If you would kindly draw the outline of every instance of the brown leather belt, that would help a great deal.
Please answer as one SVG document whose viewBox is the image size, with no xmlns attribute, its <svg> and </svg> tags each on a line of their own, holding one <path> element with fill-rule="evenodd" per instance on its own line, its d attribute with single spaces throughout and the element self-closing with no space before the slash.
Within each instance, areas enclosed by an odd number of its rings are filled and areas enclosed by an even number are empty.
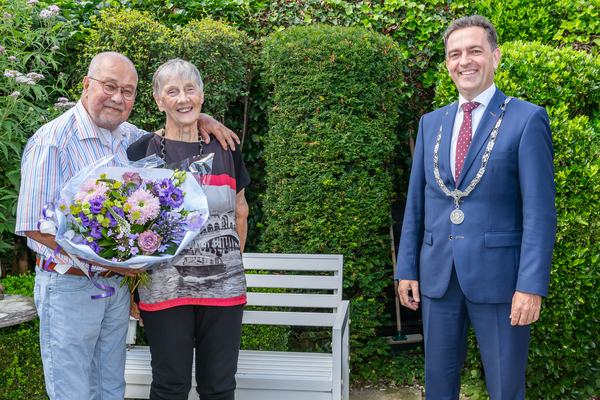
<svg viewBox="0 0 600 400">
<path fill-rule="evenodd" d="M 83 276 L 87 277 L 83 271 L 77 267 L 71 267 L 63 274 L 70 275 L 79 276 Z M 94 277 L 107 277 L 112 276 L 113 272 L 109 270 L 108 271 L 96 272 L 92 272 Z M 50 262 L 46 270 L 47 271 L 59 273 L 55 269 L 57 263 Z M 36 265 L 42 269 L 44 269 L 45 262 L 38 257 L 36 257 Z"/>
</svg>

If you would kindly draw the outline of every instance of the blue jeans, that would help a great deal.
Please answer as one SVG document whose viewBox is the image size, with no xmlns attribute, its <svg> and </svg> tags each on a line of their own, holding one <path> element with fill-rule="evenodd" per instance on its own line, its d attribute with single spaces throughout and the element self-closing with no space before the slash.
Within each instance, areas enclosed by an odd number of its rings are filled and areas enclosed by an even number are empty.
<svg viewBox="0 0 600 400">
<path fill-rule="evenodd" d="M 114 295 L 99 299 L 91 299 L 92 295 L 104 293 L 92 283 L 89 278 L 44 271 L 36 267 L 34 297 L 40 321 L 40 347 L 44 370 L 47 394 L 51 400 L 123 400 L 125 389 L 124 373 L 126 354 L 126 335 L 129 321 L 130 297 L 127 285 L 120 287 L 122 277 L 94 278 L 99 284 L 115 287 Z"/>
</svg>

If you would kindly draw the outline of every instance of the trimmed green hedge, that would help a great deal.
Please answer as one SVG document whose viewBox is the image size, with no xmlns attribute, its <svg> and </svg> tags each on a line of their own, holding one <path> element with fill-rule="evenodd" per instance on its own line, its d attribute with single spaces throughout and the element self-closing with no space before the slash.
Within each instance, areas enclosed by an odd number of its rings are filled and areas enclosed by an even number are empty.
<svg viewBox="0 0 600 400">
<path fill-rule="evenodd" d="M 270 131 L 265 138 L 267 185 L 264 204 L 266 228 L 261 245 L 262 251 L 280 253 L 344 254 L 344 296 L 352 300 L 351 350 L 354 374 L 362 373 L 360 363 L 364 363 L 366 376 L 372 374 L 366 363 L 372 355 L 387 353 L 387 348 L 382 339 L 376 337 L 376 329 L 383 324 L 384 288 L 392 279 L 389 234 L 392 187 L 392 172 L 389 167 L 393 155 L 394 135 L 400 100 L 399 91 L 404 85 L 401 79 L 401 69 L 404 61 L 398 45 L 389 38 L 363 28 L 346 28 L 319 25 L 308 27 L 296 27 L 274 34 L 265 40 L 261 56 L 264 63 L 263 77 L 272 87 L 271 98 L 274 105 L 269 114 Z"/>
<path fill-rule="evenodd" d="M 591 394 L 600 394 L 600 305 L 600 294 L 597 289 L 600 285 L 600 60 L 584 53 L 566 49 L 559 50 L 536 43 L 513 42 L 501 46 L 503 53 L 495 83 L 504 92 L 546 107 L 550 116 L 555 152 L 555 166 L 558 220 L 557 239 L 554 252 L 549 298 L 543 301 L 540 321 L 533 323 L 527 379 L 528 398 L 549 400 L 558 399 L 582 399 Z M 457 94 L 444 66 L 441 64 L 436 95 L 436 105 L 446 104 L 456 99 Z M 474 376 L 481 375 L 479 355 L 468 358 L 467 367 Z M 471 354 L 477 350 L 473 336 L 470 343 Z"/>
</svg>

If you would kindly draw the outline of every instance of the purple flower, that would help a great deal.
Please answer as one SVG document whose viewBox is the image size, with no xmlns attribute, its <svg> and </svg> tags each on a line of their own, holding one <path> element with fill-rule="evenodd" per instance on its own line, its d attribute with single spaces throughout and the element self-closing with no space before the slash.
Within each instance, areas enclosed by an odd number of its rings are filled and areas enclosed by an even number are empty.
<svg viewBox="0 0 600 400">
<path fill-rule="evenodd" d="M 4 12 L 4 18 L 10 19 L 11 17 L 12 19 L 12 15 L 10 13 L 6 12 Z"/>
<path fill-rule="evenodd" d="M 90 211 L 94 214 L 98 214 L 101 212 L 103 205 L 104 200 L 102 197 L 98 197 L 89 201 L 90 205 Z"/>
<path fill-rule="evenodd" d="M 5 54 L 6 52 L 6 51 L 5 47 L 4 47 L 0 45 L 0 54 Z"/>
<path fill-rule="evenodd" d="M 20 96 L 20 92 L 16 91 L 10 94 L 12 95 L 9 96 L 13 97 L 17 97 Z"/>
<path fill-rule="evenodd" d="M 60 8 L 58 6 L 54 5 L 50 5 L 49 7 L 48 5 L 48 10 L 52 12 L 52 13 L 56 15 L 60 10 Z"/>
<path fill-rule="evenodd" d="M 157 251 L 160 253 L 164 253 L 168 248 L 169 246 L 170 248 L 169 244 L 162 244 L 159 246 Z"/>
<path fill-rule="evenodd" d="M 107 234 L 107 236 L 113 236 L 114 232 L 110 229 L 108 229 Z"/>
<path fill-rule="evenodd" d="M 89 234 L 89 236 L 95 239 L 100 239 L 103 237 L 102 232 L 102 228 L 103 228 L 101 224 L 95 220 L 92 220 L 90 224 L 91 230 Z"/>
<path fill-rule="evenodd" d="M 183 191 L 178 188 L 173 188 L 170 194 L 167 199 L 167 204 L 172 207 L 175 208 L 180 207 L 183 203 L 184 200 Z"/>
<path fill-rule="evenodd" d="M 14 56 L 9 56 L 8 59 L 10 61 L 16 61 L 16 57 Z"/>
<path fill-rule="evenodd" d="M 139 253 L 139 251 L 137 247 L 133 247 L 130 249 L 130 253 L 133 255 L 135 255 Z"/>
<path fill-rule="evenodd" d="M 30 0 L 25 3 L 27 4 L 37 4 L 40 2 L 37 0 Z"/>
<path fill-rule="evenodd" d="M 67 102 L 68 100 L 68 98 L 64 97 L 59 97 L 57 100 L 57 101 L 62 102 Z"/>
<path fill-rule="evenodd" d="M 65 215 L 71 214 L 67 204 L 66 200 L 61 198 L 56 203 L 56 208 L 57 208 Z"/>
<path fill-rule="evenodd" d="M 175 189 L 170 179 L 163 179 L 156 182 L 152 188 L 152 192 L 159 197 L 160 205 L 163 206 L 168 206 L 168 198 L 171 194 L 173 189 Z"/>
<path fill-rule="evenodd" d="M 65 76 L 65 73 L 64 72 L 60 72 L 59 75 L 61 76 Z"/>
<path fill-rule="evenodd" d="M 90 218 L 82 212 L 80 212 L 78 216 L 81 220 L 81 225 L 85 227 L 89 227 L 90 225 Z"/>
<path fill-rule="evenodd" d="M 40 11 L 39 17 L 42 19 L 46 19 L 52 17 L 54 14 L 49 10 L 45 10 L 47 9 Z"/>
<path fill-rule="evenodd" d="M 155 253 L 158 249 L 162 241 L 162 237 L 158 236 L 152 230 L 147 230 L 142 233 L 137 240 L 139 246 L 143 253 L 143 254 L 148 255 Z"/>
<path fill-rule="evenodd" d="M 129 183 L 132 183 L 136 185 L 140 185 L 142 182 L 142 180 L 137 172 L 130 171 L 123 174 L 122 177 L 124 181 L 123 184 L 126 185 Z M 65 99 L 65 100 L 69 101 L 66 99 Z"/>
<path fill-rule="evenodd" d="M 88 242 L 88 246 L 97 254 L 99 254 L 102 249 L 97 243 L 98 242 L 93 241 L 92 242 Z"/>
<path fill-rule="evenodd" d="M 187 217 L 186 222 L 190 230 L 200 230 L 204 224 L 204 220 L 201 215 L 200 212 L 195 211 L 187 215 Z"/>
<path fill-rule="evenodd" d="M 126 250 L 126 248 L 124 246 L 120 245 L 118 247 L 117 245 L 117 250 L 119 250 L 121 252 L 125 252 Z"/>
<path fill-rule="evenodd" d="M 59 46 L 55 46 L 57 45 L 50 47 L 51 52 L 52 51 L 55 51 L 59 49 Z"/>
</svg>

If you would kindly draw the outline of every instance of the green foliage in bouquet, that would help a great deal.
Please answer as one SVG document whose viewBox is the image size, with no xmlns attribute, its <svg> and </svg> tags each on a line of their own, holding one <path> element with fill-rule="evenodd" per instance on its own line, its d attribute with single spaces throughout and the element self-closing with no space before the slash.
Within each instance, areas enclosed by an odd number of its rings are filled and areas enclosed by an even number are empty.
<svg viewBox="0 0 600 400">
<path fill-rule="evenodd" d="M 540 320 L 533 324 L 527 378 L 529 399 L 587 399 L 590 394 L 600 394 L 600 311 L 598 307 L 600 296 L 597 289 L 600 285 L 600 61 L 585 53 L 567 49 L 560 50 L 534 43 L 513 42 L 501 46 L 503 54 L 495 82 L 503 92 L 546 107 L 549 113 L 554 143 L 558 222 L 557 239 L 554 252 L 549 299 L 543 300 Z M 455 100 L 457 95 L 444 65 L 440 65 L 436 104 L 443 105 Z M 470 343 L 470 357 L 467 361 L 467 369 L 472 376 L 481 376 L 481 364 L 473 337 Z"/>
<path fill-rule="evenodd" d="M 264 203 L 266 228 L 261 246 L 262 251 L 278 253 L 344 254 L 344 296 L 352 300 L 351 353 L 356 366 L 373 355 L 387 353 L 387 348 L 381 339 L 376 338 L 376 330 L 382 325 L 384 298 L 383 289 L 392 279 L 389 235 L 392 188 L 392 172 L 389 167 L 394 147 L 394 129 L 398 119 L 399 91 L 404 85 L 400 75 L 403 58 L 398 45 L 390 38 L 362 28 L 318 26 L 292 28 L 275 34 L 266 39 L 261 55 L 264 63 L 263 76 L 272 87 L 271 100 L 274 104 L 269 114 L 270 131 L 265 137 L 266 178 L 267 186 Z"/>
</svg>

